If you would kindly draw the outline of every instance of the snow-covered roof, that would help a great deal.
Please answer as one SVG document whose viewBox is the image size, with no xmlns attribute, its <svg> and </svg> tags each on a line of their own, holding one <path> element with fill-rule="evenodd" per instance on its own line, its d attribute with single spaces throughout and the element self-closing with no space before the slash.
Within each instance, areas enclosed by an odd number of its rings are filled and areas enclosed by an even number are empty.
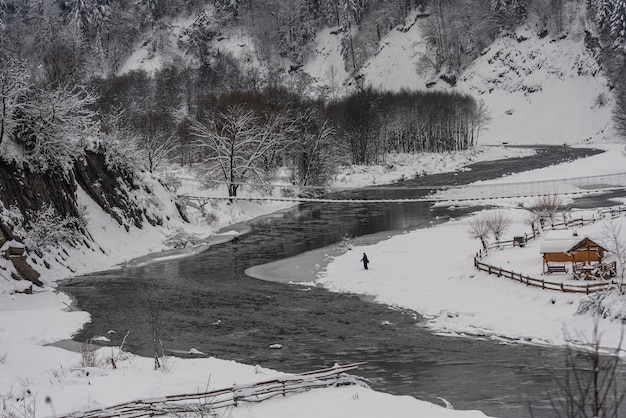
<svg viewBox="0 0 626 418">
<path fill-rule="evenodd" d="M 578 244 L 586 239 L 593 240 L 585 236 L 579 236 L 575 230 L 553 230 L 546 233 L 543 241 L 540 246 L 540 254 L 551 253 L 566 253 L 576 246 Z"/>
</svg>

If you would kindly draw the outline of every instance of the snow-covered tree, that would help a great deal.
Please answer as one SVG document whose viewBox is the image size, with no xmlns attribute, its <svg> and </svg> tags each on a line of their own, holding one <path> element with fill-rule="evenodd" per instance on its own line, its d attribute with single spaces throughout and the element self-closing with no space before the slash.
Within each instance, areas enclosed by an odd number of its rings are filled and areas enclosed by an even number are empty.
<svg viewBox="0 0 626 418">
<path fill-rule="evenodd" d="M 94 42 L 96 37 L 102 32 L 102 28 L 110 23 L 112 10 L 109 4 L 109 0 L 67 0 L 64 4 L 68 11 L 66 20 L 72 30 L 73 29 L 75 34 L 86 39 L 90 43 Z"/>
<path fill-rule="evenodd" d="M 610 32 L 613 37 L 613 46 L 616 48 L 626 48 L 626 0 L 617 0 L 614 7 L 611 18 L 610 25 Z"/>
<path fill-rule="evenodd" d="M 237 196 L 237 190 L 242 183 L 251 180 L 264 181 L 267 167 L 267 160 L 278 151 L 284 147 L 284 137 L 292 125 L 282 116 L 270 116 L 268 120 L 263 120 L 252 111 L 239 106 L 231 106 L 224 112 L 220 112 L 215 115 L 206 115 L 203 121 L 194 123 L 191 128 L 191 133 L 196 139 L 195 143 L 197 147 L 205 152 L 204 161 L 207 177 L 213 179 L 220 178 L 228 183 L 228 190 L 230 198 Z"/>
<path fill-rule="evenodd" d="M 134 137 L 131 132 L 116 129 L 110 131 L 105 134 L 100 136 L 99 150 L 104 154 L 106 167 L 111 170 L 115 170 L 125 172 L 131 172 L 140 166 L 138 160 L 140 153 L 137 145 L 139 141 L 138 137 Z"/>
<path fill-rule="evenodd" d="M 610 28 L 611 18 L 613 14 L 614 6 L 614 0 L 594 0 L 595 12 L 595 21 L 599 29 L 602 30 L 608 28 Z"/>
<path fill-rule="evenodd" d="M 522 22 L 527 17 L 529 5 L 529 0 L 491 0 L 491 9 L 494 17 L 502 29 L 511 29 L 516 25 Z"/>
<path fill-rule="evenodd" d="M 32 91 L 24 100 L 16 117 L 15 139 L 24 147 L 29 162 L 32 168 L 39 172 L 45 172 L 59 170 L 65 172 L 71 169 L 73 162 L 81 153 L 85 145 L 84 140 L 90 135 L 96 132 L 97 124 L 95 120 L 95 113 L 88 108 L 95 102 L 95 96 L 79 85 L 74 87 L 63 87 L 52 90 L 37 89 Z"/>
<path fill-rule="evenodd" d="M 368 0 L 343 0 L 343 8 L 345 12 L 351 15 L 357 25 L 361 22 L 363 16 L 368 5 Z"/>
<path fill-rule="evenodd" d="M 3 56 L 0 53 L 0 143 L 2 143 L 3 139 L 10 134 L 15 124 L 15 115 L 17 110 L 23 107 L 23 103 L 20 102 L 20 98 L 26 94 L 30 86 L 28 69 L 25 61 L 14 57 Z"/>
</svg>

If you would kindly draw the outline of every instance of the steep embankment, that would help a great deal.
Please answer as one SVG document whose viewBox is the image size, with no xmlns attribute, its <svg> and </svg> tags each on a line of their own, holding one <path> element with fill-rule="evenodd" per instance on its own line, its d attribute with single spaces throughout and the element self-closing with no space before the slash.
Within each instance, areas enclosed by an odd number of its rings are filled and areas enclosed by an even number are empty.
<svg viewBox="0 0 626 418">
<path fill-rule="evenodd" d="M 17 164 L 0 162 L 0 202 L 5 209 L 11 208 L 14 216 L 0 216 L 0 293 L 6 291 L 30 289 L 30 283 L 15 283 L 25 279 L 39 287 L 50 282 L 50 270 L 66 268 L 66 275 L 74 270 L 70 253 L 74 250 L 93 254 L 92 258 L 88 254 L 83 258 L 90 259 L 106 252 L 93 238 L 94 222 L 102 218 L 108 218 L 109 230 L 115 225 L 126 232 L 133 228 L 143 228 L 145 224 L 160 225 L 165 215 L 171 216 L 172 211 L 162 212 L 150 208 L 164 205 L 162 197 L 156 197 L 150 187 L 131 174 L 109 169 L 106 165 L 103 155 L 88 151 L 81 160 L 76 162 L 73 171 L 66 173 L 35 173 Z M 30 223 L 37 231 L 39 240 L 45 240 L 46 229 L 61 228 L 53 222 L 64 217 L 74 217 L 87 223 L 82 238 L 72 240 L 67 249 L 51 247 L 50 251 L 26 251 L 24 243 Z M 47 207 L 53 207 L 60 217 L 45 220 L 40 218 Z M 91 209 L 85 209 L 87 201 L 91 203 Z M 102 214 L 96 214 L 96 208 Z"/>
</svg>

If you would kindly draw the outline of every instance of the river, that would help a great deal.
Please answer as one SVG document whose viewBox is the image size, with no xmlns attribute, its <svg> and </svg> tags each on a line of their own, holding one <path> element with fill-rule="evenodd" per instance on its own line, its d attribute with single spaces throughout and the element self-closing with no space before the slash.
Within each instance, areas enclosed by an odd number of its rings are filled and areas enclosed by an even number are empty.
<svg viewBox="0 0 626 418">
<path fill-rule="evenodd" d="M 524 345 L 478 338 L 461 338 L 433 335 L 415 313 L 373 303 L 356 295 L 333 294 L 321 288 L 253 279 L 244 274 L 245 269 L 335 244 L 344 236 L 356 237 L 388 231 L 392 233 L 412 229 L 469 213 L 477 208 L 433 208 L 426 202 L 386 204 L 331 204 L 309 203 L 249 222 L 250 232 L 231 241 L 217 245 L 198 255 L 69 279 L 60 284 L 60 290 L 72 295 L 80 309 L 90 313 L 93 320 L 73 338 L 79 342 L 114 329 L 120 334 L 130 331 L 126 349 L 141 355 L 152 356 L 149 313 L 149 306 L 158 306 L 162 317 L 162 340 L 167 349 L 179 355 L 194 348 L 215 357 L 291 372 L 302 372 L 340 363 L 368 361 L 356 374 L 369 379 L 373 389 L 439 403 L 438 396 L 447 400 L 457 409 L 480 409 L 490 416 L 511 417 L 529 416 L 529 404 L 538 417 L 553 417 L 549 400 L 554 391 L 556 379 L 564 374 L 564 349 Z M 599 151 L 562 147 L 541 147 L 536 156 L 475 164 L 467 171 L 422 177 L 405 181 L 394 187 L 347 192 L 340 196 L 390 199 L 415 197 L 429 190 L 410 190 L 411 186 L 430 186 L 460 184 L 554 164 L 592 154 Z M 282 349 L 270 349 L 271 344 L 282 344 Z M 581 200 L 580 205 L 595 205 Z"/>
</svg>

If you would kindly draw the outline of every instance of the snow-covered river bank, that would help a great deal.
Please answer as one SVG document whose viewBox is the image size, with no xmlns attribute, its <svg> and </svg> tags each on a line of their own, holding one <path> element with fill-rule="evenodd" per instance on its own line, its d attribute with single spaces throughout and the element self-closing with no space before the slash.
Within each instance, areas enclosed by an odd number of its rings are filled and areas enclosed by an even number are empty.
<svg viewBox="0 0 626 418">
<path fill-rule="evenodd" d="M 42 344 L 66 338 L 86 320 L 84 312 L 65 312 L 61 310 L 68 301 L 63 295 L 46 292 L 35 296 L 18 295 L 4 296 L 0 308 L 0 353 L 7 353 L 0 365 L 0 385 L 10 408 L 22 408 L 26 403 L 17 404 L 9 394 L 31 393 L 26 401 L 42 415 L 50 415 L 50 404 L 45 402 L 46 396 L 50 396 L 57 413 L 119 402 L 131 398 L 179 392 L 205 386 L 220 387 L 239 382 L 259 380 L 259 372 L 263 379 L 278 372 L 212 359 L 175 360 L 172 369 L 166 374 L 152 371 L 151 359 L 144 359 L 132 356 L 118 364 L 119 369 L 113 371 L 102 362 L 103 372 L 77 375 L 72 370 L 84 370 L 80 365 L 80 356 Z M 480 412 L 468 413 L 447 410 L 409 398 L 400 398 L 356 388 L 346 388 L 299 396 L 251 408 L 239 408 L 232 411 L 232 416 L 293 416 L 291 405 L 314 416 L 320 415 L 319 404 L 330 405 L 343 416 L 374 416 L 383 412 L 401 416 L 407 412 L 422 411 L 430 416 L 483 416 Z M 116 232 L 113 226 L 102 221 L 94 208 L 92 212 L 94 224 L 102 223 L 102 227 L 94 228 L 94 236 L 106 250 L 124 242 L 130 251 L 116 253 L 111 251 L 106 260 L 95 258 L 90 253 L 82 262 L 80 254 L 72 254 L 76 271 L 82 273 L 108 267 L 114 260 L 123 261 L 147 251 L 154 251 L 157 234 L 150 236 L 149 231 Z M 390 288 L 395 284 L 387 279 L 388 274 L 380 276 L 377 270 L 382 258 L 377 252 L 380 245 L 405 244 L 398 240 L 404 236 L 382 242 L 368 250 L 373 262 L 368 282 L 378 284 L 381 295 L 384 287 Z M 601 160 L 594 157 L 585 161 L 597 170 L 621 170 L 622 162 L 615 153 Z M 554 167 L 536 175 L 543 178 L 556 175 L 555 171 L 562 170 L 570 174 L 580 168 L 578 167 Z M 452 223 L 458 236 L 466 237 L 465 227 L 458 223 Z M 341 259 L 335 259 L 329 266 L 329 273 L 342 264 Z M 432 165 L 449 169 L 454 166 L 448 161 Z M 469 161 L 456 156 L 454 165 Z M 397 248 L 387 253 L 401 254 L 403 250 Z M 104 361 L 107 356 L 107 349 L 99 353 Z M 430 233 L 441 230 L 437 227 L 424 230 Z M 362 274 L 361 270 L 353 270 L 350 275 Z M 471 254 L 476 248 L 477 243 L 471 243 Z M 507 288 L 501 296 L 511 293 L 511 289 Z M 383 183 L 382 175 L 375 178 Z"/>
<path fill-rule="evenodd" d="M 497 343 L 472 339 L 447 339 L 430 335 L 419 322 L 349 298 L 327 295 L 310 285 L 320 268 L 316 265 L 328 258 L 334 247 L 326 248 L 327 253 L 313 252 L 319 257 L 312 270 L 294 263 L 276 262 L 293 280 L 307 269 L 309 286 L 292 288 L 288 286 L 255 282 L 244 277 L 243 270 L 311 248 L 338 242 L 342 236 L 360 236 L 379 230 L 407 231 L 418 227 L 431 227 L 452 218 L 461 218 L 468 212 L 461 208 L 431 208 L 429 203 L 383 205 L 307 204 L 260 219 L 251 224 L 251 232 L 201 254 L 181 260 L 173 260 L 136 269 L 102 273 L 75 280 L 62 290 L 73 294 L 92 314 L 92 322 L 78 336 L 79 340 L 91 338 L 111 326 L 130 330 L 135 337 L 127 346 L 133 352 L 149 357 L 151 348 L 148 324 L 140 319 L 146 308 L 138 299 L 156 301 L 162 305 L 164 345 L 178 353 L 185 352 L 191 347 L 218 357 L 294 372 L 342 363 L 369 361 L 362 374 L 375 382 L 373 388 L 398 394 L 406 394 L 435 402 L 441 395 L 462 409 L 474 407 L 499 416 L 515 416 L 526 409 L 530 398 L 537 408 L 549 409 L 548 394 L 554 369 L 562 369 L 563 355 L 559 352 L 519 345 L 504 347 Z M 515 165 L 505 168 L 503 163 L 484 163 L 461 176 L 445 175 L 430 179 L 435 185 L 481 177 L 483 170 L 493 176 L 494 169 L 515 170 Z M 492 375 L 488 385 L 490 394 L 476 385 L 459 386 L 459 379 L 478 382 Z M 395 197 L 395 190 L 367 189 L 369 197 Z M 391 271 L 378 257 L 368 275 Z M 510 363 L 512 373 L 496 373 L 493 364 Z M 405 181 L 397 193 L 405 193 L 412 183 Z M 284 349 L 276 353 L 270 347 L 278 343 Z M 379 233 L 370 243 L 389 236 Z M 557 153 L 546 158 L 548 162 L 558 160 Z M 361 269 L 356 258 L 351 264 L 353 268 Z M 156 286 L 153 282 L 157 276 L 165 277 Z M 359 280 L 368 281 L 371 277 L 361 274 Z M 414 253 L 409 247 L 398 253 Z M 517 165 L 527 167 L 524 159 Z"/>
</svg>

